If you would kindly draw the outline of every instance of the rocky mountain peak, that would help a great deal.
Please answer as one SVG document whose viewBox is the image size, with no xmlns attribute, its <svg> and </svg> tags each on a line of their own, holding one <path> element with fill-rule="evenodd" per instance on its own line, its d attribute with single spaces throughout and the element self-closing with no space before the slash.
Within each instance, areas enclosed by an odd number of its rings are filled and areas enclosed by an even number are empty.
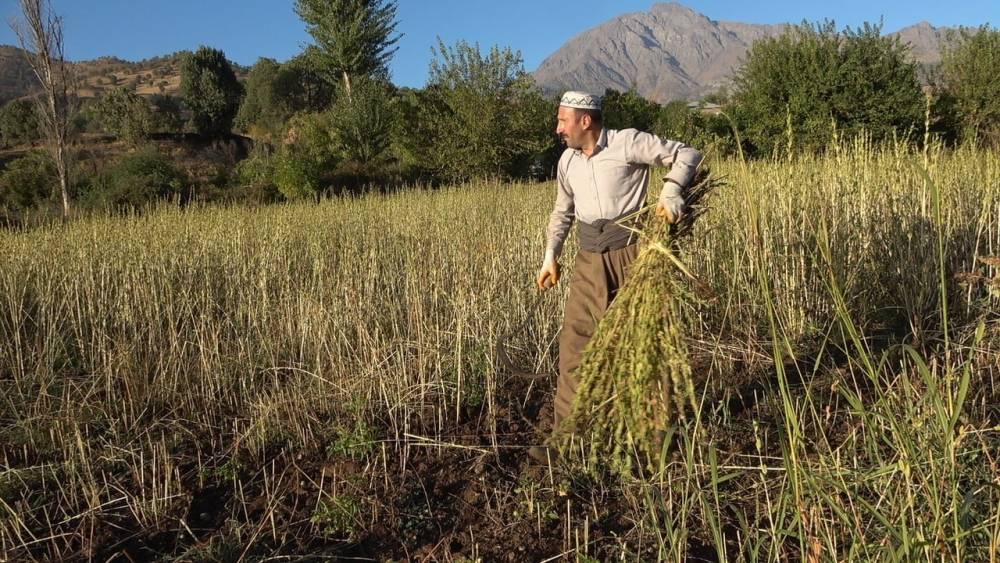
<svg viewBox="0 0 1000 563">
<path fill-rule="evenodd" d="M 678 2 L 655 3 L 649 11 L 624 14 L 610 19 L 574 37 L 541 63 L 533 76 L 544 92 L 552 94 L 571 89 L 601 92 L 608 88 L 624 91 L 633 89 L 644 96 L 662 103 L 679 99 L 697 99 L 729 84 L 734 71 L 754 41 L 782 33 L 789 24 L 766 25 L 714 20 Z M 926 21 L 896 32 L 902 40 L 911 45 L 911 56 L 920 63 L 933 64 L 938 61 L 943 32 Z"/>
</svg>

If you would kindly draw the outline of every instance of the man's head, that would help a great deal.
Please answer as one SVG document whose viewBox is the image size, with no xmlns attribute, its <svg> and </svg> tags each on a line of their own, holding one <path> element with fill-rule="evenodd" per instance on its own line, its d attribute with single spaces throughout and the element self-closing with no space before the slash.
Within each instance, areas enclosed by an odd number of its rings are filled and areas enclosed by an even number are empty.
<svg viewBox="0 0 1000 563">
<path fill-rule="evenodd" d="M 596 142 L 602 128 L 601 97 L 583 92 L 570 91 L 565 93 L 562 97 L 558 108 L 556 133 L 566 144 L 569 148 L 578 149 L 584 148 L 588 143 Z"/>
</svg>

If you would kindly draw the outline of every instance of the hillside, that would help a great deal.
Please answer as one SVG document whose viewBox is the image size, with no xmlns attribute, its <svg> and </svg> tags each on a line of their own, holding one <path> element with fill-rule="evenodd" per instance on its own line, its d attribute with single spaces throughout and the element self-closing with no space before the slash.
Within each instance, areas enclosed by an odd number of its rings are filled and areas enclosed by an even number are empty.
<svg viewBox="0 0 1000 563">
<path fill-rule="evenodd" d="M 120 86 L 128 87 L 142 95 L 163 94 L 178 94 L 180 86 L 180 64 L 184 51 L 133 62 L 114 57 L 102 57 L 95 60 L 72 62 L 81 83 L 78 92 L 83 97 L 94 97 Z M 8 45 L 0 45 L 0 102 L 23 96 L 37 88 L 37 81 L 20 48 Z M 244 79 L 250 69 L 231 62 L 238 78 Z"/>
</svg>

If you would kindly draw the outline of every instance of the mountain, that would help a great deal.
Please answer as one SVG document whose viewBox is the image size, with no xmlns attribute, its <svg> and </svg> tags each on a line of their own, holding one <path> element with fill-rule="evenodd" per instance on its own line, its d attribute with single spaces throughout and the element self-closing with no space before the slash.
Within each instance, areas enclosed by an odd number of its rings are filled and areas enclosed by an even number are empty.
<svg viewBox="0 0 1000 563">
<path fill-rule="evenodd" d="M 940 62 L 940 50 L 946 39 L 948 28 L 937 28 L 925 21 L 902 29 L 891 35 L 899 36 L 904 43 L 909 43 L 911 48 L 911 56 L 919 63 L 926 65 L 932 65 Z"/>
<path fill-rule="evenodd" d="M 22 96 L 27 92 L 36 88 L 38 83 L 21 50 L 15 47 L 0 44 L 0 104 L 8 100 Z"/>
<path fill-rule="evenodd" d="M 178 95 L 180 87 L 180 65 L 184 51 L 134 62 L 114 57 L 101 57 L 95 60 L 74 62 L 70 63 L 80 83 L 77 93 L 84 98 L 94 97 L 118 87 L 126 87 L 134 90 L 141 95 L 150 95 L 160 93 Z M 10 45 L 0 45 L 0 104 L 12 99 L 27 95 L 39 89 L 38 82 L 21 49 Z M 238 78 L 244 79 L 250 69 L 231 63 Z"/>
<path fill-rule="evenodd" d="M 633 89 L 645 97 L 661 102 L 679 99 L 696 99 L 727 85 L 740 62 L 754 41 L 782 33 L 789 24 L 764 25 L 713 20 L 702 14 L 675 2 L 655 4 L 649 11 L 621 15 L 577 35 L 544 60 L 534 73 L 535 82 L 547 93 L 552 94 L 571 89 L 601 92 L 608 88 L 624 91 Z M 911 54 L 916 61 L 926 65 L 937 63 L 944 31 L 924 22 L 896 31 L 903 41 L 912 44 Z"/>
</svg>

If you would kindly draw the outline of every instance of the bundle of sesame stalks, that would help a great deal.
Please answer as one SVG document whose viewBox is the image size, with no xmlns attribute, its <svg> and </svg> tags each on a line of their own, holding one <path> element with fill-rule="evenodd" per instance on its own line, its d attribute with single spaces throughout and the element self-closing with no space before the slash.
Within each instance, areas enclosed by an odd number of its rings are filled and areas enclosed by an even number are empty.
<svg viewBox="0 0 1000 563">
<path fill-rule="evenodd" d="M 644 214 L 646 227 L 641 233 L 639 253 L 632 264 L 630 274 L 602 319 L 584 351 L 576 373 L 579 383 L 571 414 L 557 433 L 560 449 L 572 459 L 581 445 L 592 463 L 599 460 L 619 472 L 630 475 L 637 461 L 649 469 L 658 468 L 664 452 L 665 436 L 673 423 L 684 418 L 687 407 L 694 405 L 694 389 L 685 334 L 685 312 L 696 299 L 703 299 L 705 290 L 678 258 L 677 241 L 691 233 L 695 222 L 706 210 L 703 200 L 720 182 L 703 172 L 686 197 L 688 212 L 673 226 L 652 215 L 653 204 L 638 213 Z"/>
</svg>

